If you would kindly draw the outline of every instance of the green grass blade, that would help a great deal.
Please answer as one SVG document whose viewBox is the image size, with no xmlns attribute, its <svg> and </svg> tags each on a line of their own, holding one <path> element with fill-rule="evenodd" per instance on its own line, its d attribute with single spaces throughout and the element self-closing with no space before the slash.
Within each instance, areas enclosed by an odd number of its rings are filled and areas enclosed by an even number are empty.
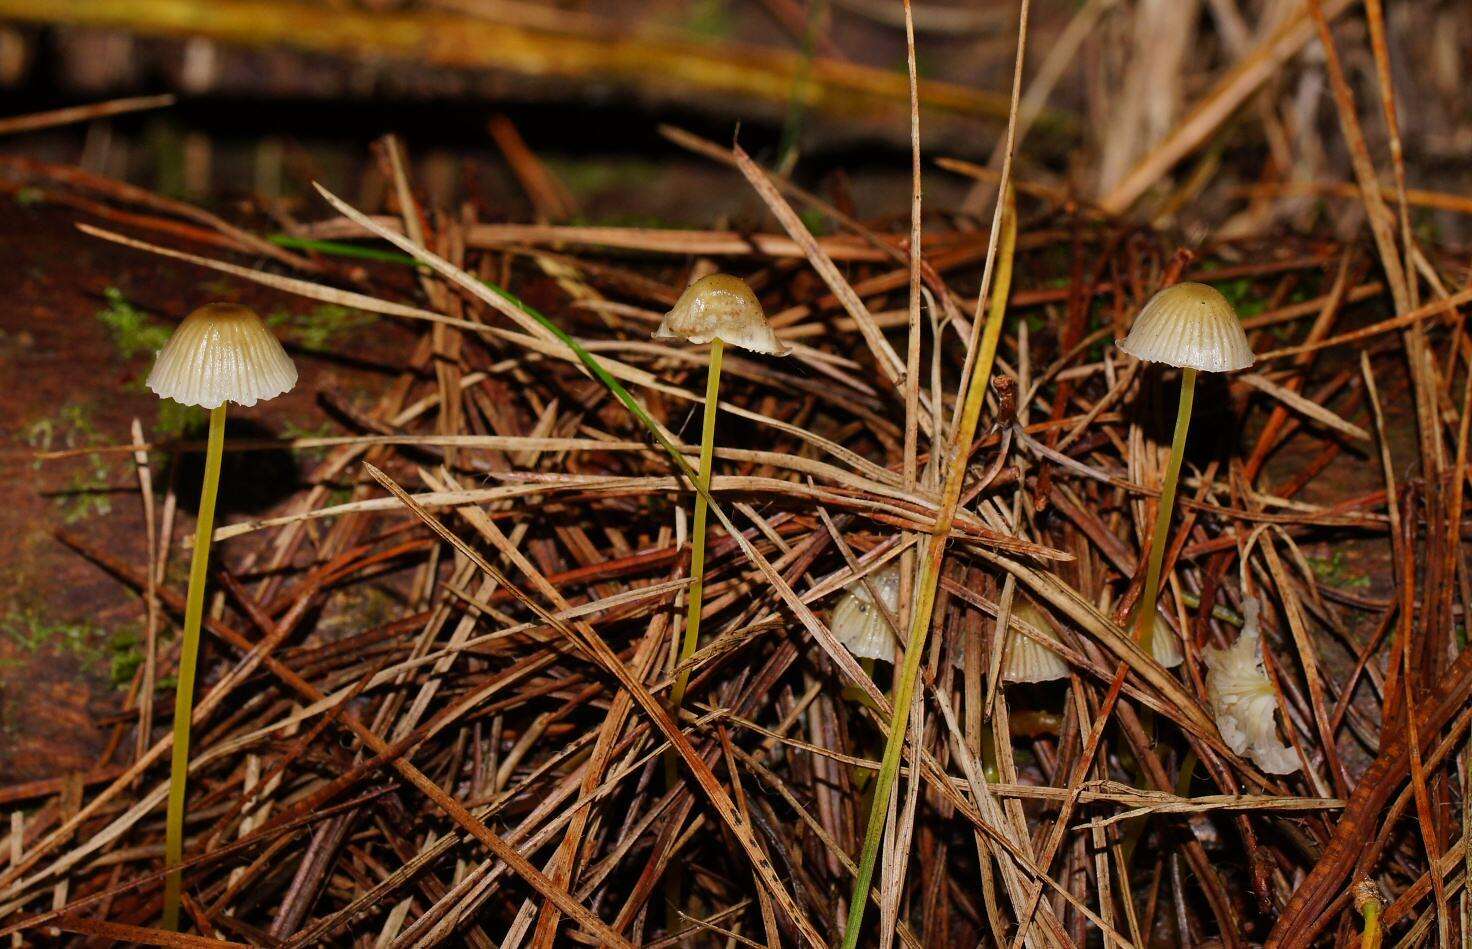
<svg viewBox="0 0 1472 949">
<path fill-rule="evenodd" d="M 396 252 L 344 242 L 321 240 L 296 237 L 284 234 L 277 234 L 267 238 L 271 243 L 287 249 L 315 251 L 324 255 L 381 262 L 395 263 L 413 266 L 415 262 L 412 257 Z"/>
<path fill-rule="evenodd" d="M 1004 202 L 995 278 L 992 286 L 989 313 L 960 418 L 950 446 L 948 472 L 936 525 L 928 544 L 906 644 L 904 661 L 894 693 L 893 716 L 875 787 L 842 946 L 849 949 L 857 946 L 891 796 L 896 784 L 909 713 L 933 613 L 945 548 L 958 503 L 967 460 L 990 379 L 1010 288 L 1016 233 L 1015 199 L 1010 189 L 1001 197 Z"/>
</svg>

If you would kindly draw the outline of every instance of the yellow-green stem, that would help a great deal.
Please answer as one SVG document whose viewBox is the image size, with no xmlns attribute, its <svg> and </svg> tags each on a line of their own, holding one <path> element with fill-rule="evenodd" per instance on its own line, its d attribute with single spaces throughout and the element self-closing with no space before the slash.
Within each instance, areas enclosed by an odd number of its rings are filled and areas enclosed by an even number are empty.
<svg viewBox="0 0 1472 949">
<path fill-rule="evenodd" d="M 1381 908 L 1379 902 L 1373 899 L 1366 901 L 1361 910 L 1364 921 L 1361 937 L 1361 949 L 1379 949 L 1382 943 L 1382 939 L 1380 923 Z"/>
<path fill-rule="evenodd" d="M 712 468 L 714 433 L 718 407 L 718 392 L 723 353 L 723 341 L 717 337 L 711 343 L 698 472 L 696 476 L 696 493 L 691 538 L 691 576 L 687 599 L 687 612 L 684 631 L 677 657 L 677 672 L 670 699 L 673 718 L 677 724 L 689 678 L 689 668 L 681 668 L 694 653 L 698 644 L 703 600 L 703 585 L 709 492 Z M 671 873 L 666 880 L 667 916 L 672 932 L 677 923 L 680 898 L 681 878 L 678 873 Z M 674 786 L 678 776 L 678 757 L 672 749 L 666 756 L 664 766 L 667 786 Z"/>
<path fill-rule="evenodd" d="M 223 404 L 211 411 L 204 476 L 200 498 L 191 566 L 178 671 L 173 728 L 173 744 L 166 826 L 165 859 L 170 871 L 166 877 L 163 926 L 170 931 L 178 928 L 182 876 L 177 867 L 182 862 L 183 830 L 193 697 L 214 513 L 219 480 L 227 407 Z"/>
<path fill-rule="evenodd" d="M 872 800 L 842 944 L 844 949 L 853 949 L 858 942 L 892 792 L 895 785 L 919 669 L 932 619 L 942 561 L 958 504 L 967 463 L 990 378 L 1010 288 L 1016 233 L 1015 199 L 1010 187 L 1001 198 L 1003 206 L 994 280 L 991 289 L 990 307 L 960 415 L 948 448 L 948 467 L 936 523 L 928 541 L 906 641 L 904 660 L 894 692 L 892 718 Z"/>
<path fill-rule="evenodd" d="M 718 337 L 711 344 L 697 481 L 700 489 L 696 493 L 691 539 L 692 547 L 691 574 L 684 634 L 677 663 L 683 665 L 695 652 L 699 639 L 703 594 L 708 497 L 711 480 L 714 432 L 717 413 L 719 382 L 724 344 Z M 689 669 L 681 669 L 677 674 L 671 695 L 671 705 L 677 714 L 682 704 L 689 677 Z"/>
<path fill-rule="evenodd" d="M 1178 408 L 1169 460 L 1162 486 L 1149 555 L 1144 591 L 1136 615 L 1135 639 L 1147 654 L 1151 652 L 1154 626 L 1165 547 L 1172 515 L 1177 484 L 1185 447 L 1194 397 L 1197 369 L 1185 368 L 1182 375 Z"/>
</svg>

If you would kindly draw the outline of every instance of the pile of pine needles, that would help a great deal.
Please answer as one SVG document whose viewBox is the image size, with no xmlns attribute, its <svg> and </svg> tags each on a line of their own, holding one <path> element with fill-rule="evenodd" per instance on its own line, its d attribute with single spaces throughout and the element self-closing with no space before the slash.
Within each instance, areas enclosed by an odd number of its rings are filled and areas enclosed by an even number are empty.
<svg viewBox="0 0 1472 949">
<path fill-rule="evenodd" d="M 743 152 L 671 132 L 683 144 L 733 167 L 731 187 L 752 187 L 779 226 L 762 233 L 482 223 L 473 207 L 441 214 L 423 208 L 394 139 L 376 152 L 392 188 L 383 208 L 355 209 L 327 194 L 321 216 L 276 244 L 133 187 L 36 162 L 10 164 L 105 224 L 213 246 L 212 257 L 83 224 L 89 234 L 309 298 L 387 315 L 421 331 L 398 376 L 348 436 L 230 445 L 324 449 L 300 494 L 274 516 L 218 529 L 208 671 L 198 690 L 184 871 L 187 935 L 158 932 L 167 747 L 167 637 L 132 689 L 105 760 L 89 775 L 0 789 L 14 816 L 0 891 L 3 933 L 70 934 L 160 944 L 524 945 L 831 944 L 842 939 L 897 675 L 859 664 L 835 639 L 825 620 L 840 591 L 887 562 L 915 567 L 937 530 L 948 544 L 864 934 L 879 946 L 1237 944 L 1395 934 L 1410 943 L 1467 932 L 1469 655 L 1463 648 L 1471 592 L 1461 552 L 1472 357 L 1449 261 L 1415 241 L 1404 191 L 1380 187 L 1345 86 L 1340 111 L 1374 245 L 1288 238 L 1183 241 L 1010 179 L 1017 111 L 996 170 L 949 163 L 976 177 L 988 216 L 921 208 L 919 144 L 911 227 L 859 219 L 759 167 Z M 1185 278 L 1233 289 L 1259 363 L 1205 388 L 1166 558 L 1163 611 L 1184 645 L 1185 664 L 1168 672 L 1131 642 L 1127 617 L 1140 594 L 1176 378 L 1122 356 L 1112 345 L 1154 290 Z M 692 276 L 718 269 L 746 276 L 794 353 L 784 361 L 728 356 L 719 424 L 701 647 L 684 670 L 675 666 L 688 573 L 693 424 L 702 402 L 704 352 L 651 340 L 650 331 Z M 1223 743 L 1206 697 L 1202 651 L 1235 641 L 1247 596 L 1263 603 L 1264 658 L 1298 774 L 1267 776 Z M 998 681 L 1004 639 L 1030 633 L 1012 614 L 1026 600 L 1045 611 L 1071 674 L 1057 683 L 1019 687 Z M 183 592 L 159 580 L 176 532 L 163 531 L 146 563 L 126 563 L 78 531 L 63 539 L 143 597 L 159 627 L 178 618 Z M 1391 566 L 1383 594 L 1316 571 L 1310 553 L 1350 545 Z M 953 446 L 986 319 L 1002 330 L 975 437 Z M 506 152 L 537 207 L 555 204 L 556 181 L 527 148 Z M 1389 405 L 1415 419 L 1415 457 L 1394 455 L 1386 435 Z M 152 533 L 148 451 L 192 447 L 134 443 Z M 369 623 L 354 607 L 372 590 L 393 616 Z M 681 670 L 691 683 L 677 722 L 667 692 Z M 1346 465 L 1373 472 L 1379 488 L 1344 487 Z M 892 627 L 907 630 L 913 570 Z M 824 218 L 833 236 L 814 237 L 807 212 Z"/>
</svg>

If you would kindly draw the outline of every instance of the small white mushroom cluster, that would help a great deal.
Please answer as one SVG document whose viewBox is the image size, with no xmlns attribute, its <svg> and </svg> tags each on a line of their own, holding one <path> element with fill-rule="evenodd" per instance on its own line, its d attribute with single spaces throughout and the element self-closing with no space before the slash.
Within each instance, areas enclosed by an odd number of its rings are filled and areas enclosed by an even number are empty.
<svg viewBox="0 0 1472 949">
<path fill-rule="evenodd" d="M 869 588 L 877 591 L 885 610 L 894 616 L 899 610 L 900 574 L 898 562 L 890 564 L 847 586 L 835 605 L 831 617 L 831 628 L 837 639 L 857 657 L 894 663 L 895 639 Z M 1039 640 L 1059 642 L 1059 637 L 1046 613 L 1035 604 L 1024 600 L 1012 610 L 1013 629 L 1008 637 L 1001 668 L 1002 681 L 1012 683 L 1033 683 L 1067 678 L 1069 666 L 1059 652 Z M 1184 660 L 1180 641 L 1168 623 L 1157 612 L 1151 646 L 1154 658 L 1165 668 L 1177 667 Z M 1025 627 L 1033 636 L 1021 631 L 1019 626 Z"/>
<path fill-rule="evenodd" d="M 1288 774 L 1299 770 L 1300 762 L 1294 751 L 1279 740 L 1273 715 L 1277 707 L 1275 692 L 1263 668 L 1259 601 L 1250 597 L 1244 599 L 1244 625 L 1235 643 L 1226 649 L 1206 648 L 1203 655 L 1207 670 L 1206 686 L 1214 717 L 1224 740 L 1234 752 L 1246 755 L 1266 773 Z"/>
</svg>

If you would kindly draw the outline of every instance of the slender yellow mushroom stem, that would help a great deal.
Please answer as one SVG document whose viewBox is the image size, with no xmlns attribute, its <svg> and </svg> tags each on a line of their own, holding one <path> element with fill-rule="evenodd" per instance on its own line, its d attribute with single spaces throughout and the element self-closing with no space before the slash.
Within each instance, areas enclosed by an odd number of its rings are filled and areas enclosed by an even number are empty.
<svg viewBox="0 0 1472 949">
<path fill-rule="evenodd" d="M 1367 878 L 1361 880 L 1352 886 L 1351 890 L 1355 907 L 1364 919 L 1361 935 L 1361 949 L 1379 949 L 1382 943 L 1381 915 L 1382 911 L 1382 903 L 1374 883 Z"/>
<path fill-rule="evenodd" d="M 170 871 L 166 877 L 163 926 L 170 931 L 178 928 L 182 874 L 178 868 L 183 856 L 183 830 L 193 697 L 215 506 L 220 473 L 226 416 L 226 404 L 211 410 L 205 467 L 193 549 L 176 688 L 170 785 L 167 810 L 165 856 Z"/>
<path fill-rule="evenodd" d="M 711 481 L 714 431 L 718 407 L 718 394 L 723 352 L 723 341 L 716 337 L 711 343 L 697 481 L 700 487 L 696 495 L 691 539 L 692 547 L 690 588 L 688 592 L 685 628 L 676 664 L 683 665 L 694 653 L 698 644 L 701 619 L 708 505 L 707 499 Z M 678 714 L 688 684 L 689 672 L 688 668 L 678 671 L 671 693 L 671 706 Z"/>
<path fill-rule="evenodd" d="M 1183 368 L 1178 408 L 1169 460 L 1161 491 L 1150 551 L 1144 590 L 1136 615 L 1135 639 L 1147 654 L 1151 654 L 1154 626 L 1166 540 L 1172 515 L 1177 484 L 1185 447 L 1194 398 L 1194 392 L 1198 370 L 1191 368 Z"/>
<path fill-rule="evenodd" d="M 944 554 L 959 503 L 966 468 L 991 375 L 1010 290 L 1016 235 L 1015 197 L 1010 187 L 1000 198 L 1002 210 L 994 280 L 991 289 L 990 308 L 965 392 L 965 400 L 948 448 L 947 473 L 934 527 L 926 545 L 920 580 L 915 589 L 903 661 L 894 687 L 892 718 L 880 769 L 875 779 L 874 792 L 852 893 L 842 945 L 843 949 L 854 949 L 858 943 L 890 802 L 897 778 L 921 661 L 932 620 Z"/>
<path fill-rule="evenodd" d="M 724 342 L 717 336 L 711 342 L 698 471 L 696 477 L 697 487 L 691 537 L 692 551 L 685 628 L 677 658 L 678 671 L 671 692 L 672 715 L 677 724 L 689 679 L 689 668 L 682 667 L 694 653 L 698 644 L 702 609 L 709 490 L 713 456 L 714 431 L 718 409 L 718 393 Z M 681 878 L 678 873 L 671 873 L 666 880 L 666 891 L 669 925 L 672 932 L 678 921 L 678 908 L 680 900 Z M 678 779 L 678 759 L 672 749 L 665 759 L 666 786 L 674 787 Z"/>
</svg>

